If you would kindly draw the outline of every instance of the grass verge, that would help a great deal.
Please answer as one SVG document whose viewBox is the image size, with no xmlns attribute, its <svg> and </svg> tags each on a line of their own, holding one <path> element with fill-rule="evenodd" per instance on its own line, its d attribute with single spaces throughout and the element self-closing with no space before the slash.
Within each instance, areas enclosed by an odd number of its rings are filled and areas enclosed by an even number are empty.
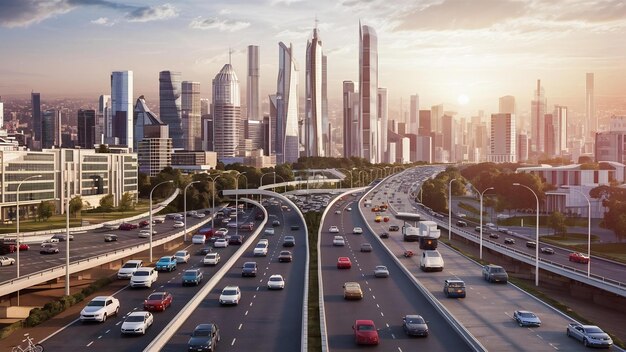
<svg viewBox="0 0 626 352">
<path fill-rule="evenodd" d="M 478 216 L 479 216 L 480 212 L 481 211 L 477 208 L 469 204 L 463 202 L 459 202 L 458 205 L 458 207 L 463 209 L 469 212 Z"/>
<path fill-rule="evenodd" d="M 318 265 L 317 245 L 319 228 L 321 219 L 321 213 L 306 212 L 304 215 L 308 231 L 309 253 L 309 282 L 308 305 L 308 319 L 307 323 L 308 329 L 308 351 L 321 351 L 321 344 L 320 315 L 319 298 Z"/>
<path fill-rule="evenodd" d="M 503 226 L 521 226 L 522 219 L 524 226 L 535 226 L 536 222 L 536 215 L 530 215 L 528 216 L 516 216 L 504 219 L 498 219 L 496 224 Z M 566 226 L 587 227 L 587 218 L 576 218 L 566 217 L 565 222 Z M 542 228 L 547 228 L 548 222 L 548 217 L 539 215 L 539 226 Z"/>
</svg>

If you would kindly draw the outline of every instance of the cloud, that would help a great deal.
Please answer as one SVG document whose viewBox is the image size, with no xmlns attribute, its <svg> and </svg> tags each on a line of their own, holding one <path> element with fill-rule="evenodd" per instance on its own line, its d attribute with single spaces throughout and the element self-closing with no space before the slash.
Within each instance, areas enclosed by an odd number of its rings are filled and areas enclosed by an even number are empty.
<svg viewBox="0 0 626 352">
<path fill-rule="evenodd" d="M 245 29 L 251 25 L 249 22 L 228 19 L 210 18 L 204 19 L 200 17 L 196 17 L 189 25 L 190 28 L 205 30 L 217 29 L 221 32 L 233 32 Z"/>
<path fill-rule="evenodd" d="M 178 11 L 173 5 L 169 4 L 158 5 L 160 6 L 146 7 L 140 7 L 127 14 L 125 17 L 129 22 L 144 22 L 167 19 L 178 16 Z"/>
<path fill-rule="evenodd" d="M 556 21 L 581 21 L 591 23 L 603 23 L 616 21 L 620 21 L 624 22 L 626 18 L 626 3 L 622 0 L 600 0 L 593 2 L 581 2 L 577 4 L 565 3 L 550 3 L 544 4 L 549 10 L 557 10 L 553 8 L 550 9 L 550 4 L 553 7 L 558 6 L 558 11 L 548 12 L 553 14 Z M 538 7 L 542 4 L 537 4 Z"/>
<path fill-rule="evenodd" d="M 115 22 L 106 17 L 101 17 L 97 19 L 90 21 L 93 24 L 105 26 L 112 26 L 116 23 Z"/>
<path fill-rule="evenodd" d="M 304 1 L 302 0 L 271 0 L 270 3 L 271 6 L 282 5 L 291 6 L 289 5 L 296 3 Z"/>
</svg>

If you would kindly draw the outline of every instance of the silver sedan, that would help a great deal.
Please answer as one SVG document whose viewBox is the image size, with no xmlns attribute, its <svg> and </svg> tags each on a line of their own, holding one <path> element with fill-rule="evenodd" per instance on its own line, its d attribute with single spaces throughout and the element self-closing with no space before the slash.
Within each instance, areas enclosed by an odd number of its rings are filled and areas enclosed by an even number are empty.
<svg viewBox="0 0 626 352">
<path fill-rule="evenodd" d="M 375 267 L 374 273 L 375 277 L 385 278 L 389 276 L 389 272 L 386 266 L 380 265 Z"/>
</svg>

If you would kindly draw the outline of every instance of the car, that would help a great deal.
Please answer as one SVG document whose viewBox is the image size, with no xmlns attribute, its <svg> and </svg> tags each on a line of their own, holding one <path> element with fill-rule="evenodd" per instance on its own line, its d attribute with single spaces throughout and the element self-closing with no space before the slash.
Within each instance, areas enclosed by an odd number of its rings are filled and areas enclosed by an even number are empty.
<svg viewBox="0 0 626 352">
<path fill-rule="evenodd" d="M 150 236 L 150 230 L 144 229 L 143 229 L 138 232 L 138 237 L 141 238 L 149 238 Z M 155 235 L 156 233 L 157 232 L 153 230 L 152 234 Z"/>
<path fill-rule="evenodd" d="M 15 264 L 15 262 L 16 262 L 14 258 L 10 258 L 5 256 L 1 256 L 3 257 L 0 257 L 0 266 L 9 266 Z"/>
<path fill-rule="evenodd" d="M 268 290 L 269 289 L 284 289 L 285 283 L 283 276 L 278 274 L 273 274 L 275 275 L 271 275 L 267 283 Z"/>
<path fill-rule="evenodd" d="M 517 322 L 520 327 L 524 327 L 528 326 L 537 327 L 541 326 L 541 321 L 537 315 L 530 311 L 516 310 L 513 314 L 513 319 Z"/>
<path fill-rule="evenodd" d="M 18 246 L 19 251 L 26 251 L 30 249 L 30 246 L 28 244 L 24 243 L 20 243 L 19 248 Z"/>
<path fill-rule="evenodd" d="M 378 331 L 373 321 L 371 320 L 356 320 L 353 326 L 355 343 L 359 345 L 378 345 L 379 341 Z"/>
<path fill-rule="evenodd" d="M 387 216 L 384 216 L 383 218 L 383 222 L 389 222 L 390 220 L 391 219 Z"/>
<path fill-rule="evenodd" d="M 289 251 L 281 251 L 278 258 L 279 262 L 291 262 L 293 258 L 292 257 L 292 253 Z"/>
<path fill-rule="evenodd" d="M 239 286 L 226 286 L 222 291 L 219 298 L 219 303 L 222 305 L 237 305 L 241 298 L 241 292 Z"/>
<path fill-rule="evenodd" d="M 375 267 L 374 272 L 374 276 L 378 278 L 385 278 L 389 277 L 389 272 L 387 267 L 382 265 L 379 265 Z"/>
<path fill-rule="evenodd" d="M 192 211 L 188 211 L 186 214 L 186 217 L 193 217 L 198 214 L 197 211 L 194 210 L 190 210 Z"/>
<path fill-rule="evenodd" d="M 500 235 L 498 233 L 492 232 L 490 233 L 489 234 L 489 238 L 498 239 L 500 238 Z"/>
<path fill-rule="evenodd" d="M 423 271 L 443 271 L 444 265 L 444 261 L 440 253 L 436 250 L 423 250 L 420 259 L 420 269 Z"/>
<path fill-rule="evenodd" d="M 239 245 L 243 244 L 244 238 L 244 236 L 242 235 L 232 235 L 228 240 L 229 245 Z"/>
<path fill-rule="evenodd" d="M 346 211 L 352 211 L 352 209 L 353 208 L 350 207 L 346 208 Z"/>
<path fill-rule="evenodd" d="M 177 269 L 177 262 L 176 257 L 172 256 L 162 256 L 157 262 L 155 266 L 157 271 L 168 271 L 170 272 Z"/>
<path fill-rule="evenodd" d="M 145 227 L 149 225 L 150 224 L 148 220 L 143 220 L 139 222 L 138 225 L 140 227 Z"/>
<path fill-rule="evenodd" d="M 181 214 L 173 213 L 172 214 L 168 214 L 165 216 L 165 220 L 166 219 L 174 220 L 178 218 L 182 218 L 182 215 Z"/>
<path fill-rule="evenodd" d="M 341 210 L 335 210 L 335 214 L 340 215 L 341 214 Z"/>
<path fill-rule="evenodd" d="M 120 224 L 118 229 L 120 230 L 129 231 L 138 228 L 138 225 L 130 223 L 124 223 Z"/>
<path fill-rule="evenodd" d="M 228 241 L 224 238 L 217 238 L 213 244 L 213 247 L 216 248 L 224 248 L 228 247 Z"/>
<path fill-rule="evenodd" d="M 534 241 L 527 241 L 526 243 L 526 247 L 531 248 L 535 248 L 537 247 L 537 243 Z"/>
<path fill-rule="evenodd" d="M 194 285 L 198 286 L 201 282 L 203 279 L 203 272 L 199 269 L 195 268 L 197 269 L 189 269 L 184 271 L 182 277 L 182 286 L 190 285 Z"/>
<path fill-rule="evenodd" d="M 246 223 L 239 226 L 239 229 L 245 231 L 249 231 L 253 230 L 254 226 L 254 223 Z"/>
<path fill-rule="evenodd" d="M 504 243 L 507 244 L 515 244 L 515 240 L 512 238 L 505 238 Z"/>
<path fill-rule="evenodd" d="M 267 256 L 268 250 L 268 243 L 259 241 L 253 250 L 253 255 L 256 256 Z"/>
<path fill-rule="evenodd" d="M 362 234 L 363 232 L 362 228 L 360 227 L 354 227 L 352 233 L 355 234 Z"/>
<path fill-rule="evenodd" d="M 255 262 L 245 262 L 242 268 L 242 272 L 241 276 L 244 277 L 248 277 L 248 276 L 252 277 L 256 277 L 257 271 L 257 263 Z"/>
<path fill-rule="evenodd" d="M 112 296 L 97 296 L 92 299 L 80 312 L 80 318 L 81 322 L 88 322 L 92 321 L 99 322 L 104 322 L 108 317 L 113 316 L 118 314 L 120 307 L 120 303 L 118 299 Z"/>
<path fill-rule="evenodd" d="M 293 231 L 298 231 L 300 230 L 300 226 L 298 225 L 291 225 L 290 229 Z"/>
<path fill-rule="evenodd" d="M 474 230 L 476 231 L 474 232 L 480 232 L 481 231 L 481 227 L 480 226 L 476 226 Z"/>
<path fill-rule="evenodd" d="M 330 233 L 339 233 L 339 230 L 337 226 L 333 225 L 332 227 L 331 225 L 328 231 Z"/>
<path fill-rule="evenodd" d="M 207 253 L 203 259 L 203 264 L 206 265 L 217 265 L 220 261 L 221 257 L 220 257 L 219 253 Z"/>
<path fill-rule="evenodd" d="M 427 324 L 428 322 L 424 320 L 422 316 L 418 315 L 406 315 L 403 319 L 403 323 L 402 325 L 403 329 L 407 335 L 412 336 L 420 336 L 427 337 L 429 333 L 428 325 Z"/>
<path fill-rule="evenodd" d="M 175 258 L 177 263 L 188 263 L 188 262 L 190 258 L 190 253 L 186 250 L 179 250 L 181 251 L 177 251 L 174 255 Z"/>
<path fill-rule="evenodd" d="M 220 340 L 220 332 L 217 324 L 214 323 L 198 324 L 192 333 L 187 345 L 187 351 L 208 351 L 213 352 L 216 350 L 217 344 Z"/>
<path fill-rule="evenodd" d="M 569 254 L 568 258 L 570 262 L 580 263 L 585 264 L 589 263 L 590 259 L 588 256 L 582 253 L 578 252 L 574 252 Z"/>
<path fill-rule="evenodd" d="M 293 236 L 285 236 L 283 240 L 283 242 L 282 246 L 285 247 L 294 247 L 295 245 L 295 237 Z"/>
<path fill-rule="evenodd" d="M 264 230 L 264 234 L 269 235 L 274 235 L 275 233 L 275 232 L 274 228 L 273 228 L 269 227 L 271 228 L 267 228 Z"/>
<path fill-rule="evenodd" d="M 272 226 L 275 227 L 281 226 L 280 225 L 280 221 L 278 220 L 273 220 L 272 222 Z"/>
<path fill-rule="evenodd" d="M 194 235 L 192 238 L 192 244 L 204 244 L 206 240 L 206 237 L 207 236 L 199 234 L 201 235 Z"/>
<path fill-rule="evenodd" d="M 346 257 L 339 257 L 337 261 L 337 268 L 340 269 L 350 269 L 351 267 L 351 262 L 350 258 Z"/>
<path fill-rule="evenodd" d="M 344 295 L 344 299 L 348 300 L 350 299 L 354 299 L 359 300 L 363 298 L 363 292 L 361 288 L 359 283 L 355 282 L 347 282 L 343 284 Z"/>
<path fill-rule="evenodd" d="M 56 234 L 51 237 L 53 239 L 57 239 L 61 242 L 65 242 L 68 237 L 68 235 L 66 234 Z M 70 234 L 69 236 L 69 240 L 72 241 L 74 240 L 74 236 Z"/>
<path fill-rule="evenodd" d="M 399 226 L 397 225 L 390 225 L 388 229 L 388 231 L 392 232 L 399 231 Z"/>
<path fill-rule="evenodd" d="M 213 252 L 213 248 L 211 244 L 200 249 L 197 253 L 199 255 L 205 255 L 209 253 Z"/>
<path fill-rule="evenodd" d="M 165 222 L 165 218 L 163 217 L 154 217 L 152 221 L 154 225 L 155 224 L 161 224 Z"/>
<path fill-rule="evenodd" d="M 444 282 L 443 292 L 446 297 L 455 298 L 466 298 L 466 287 L 464 281 L 457 279 L 446 279 Z"/>
<path fill-rule="evenodd" d="M 255 216 L 255 220 L 263 220 L 265 217 L 263 213 L 261 212 L 257 213 Z"/>
<path fill-rule="evenodd" d="M 456 226 L 461 227 L 466 227 L 468 226 L 467 222 L 460 220 L 456 222 Z"/>
<path fill-rule="evenodd" d="M 114 234 L 105 234 L 104 237 L 104 242 L 111 242 L 116 241 L 118 240 L 118 236 Z"/>
<path fill-rule="evenodd" d="M 137 269 L 143 265 L 143 264 L 142 260 L 129 260 L 118 270 L 117 274 L 117 278 L 120 279 L 130 279 L 132 275 Z"/>
<path fill-rule="evenodd" d="M 374 220 L 375 222 L 380 223 L 382 221 L 382 217 L 380 216 L 376 216 Z"/>
<path fill-rule="evenodd" d="M 547 254 L 554 254 L 555 252 L 553 248 L 549 247 L 541 247 L 541 252 Z"/>
<path fill-rule="evenodd" d="M 146 287 L 150 288 L 154 282 L 156 282 L 158 278 L 158 272 L 155 268 L 149 267 L 140 267 L 133 273 L 130 279 L 130 285 L 132 288 L 137 287 Z"/>
<path fill-rule="evenodd" d="M 360 250 L 362 252 L 371 252 L 372 250 L 372 245 L 369 243 L 363 243 L 362 245 L 361 243 Z"/>
<path fill-rule="evenodd" d="M 490 264 L 484 266 L 482 271 L 484 279 L 489 282 L 501 282 L 506 284 L 508 280 L 508 275 L 503 267 L 496 265 Z"/>
<path fill-rule="evenodd" d="M 147 311 L 164 311 L 172 304 L 173 298 L 172 294 L 165 291 L 159 292 L 154 292 L 147 297 L 144 301 L 143 305 L 143 309 Z"/>
<path fill-rule="evenodd" d="M 226 228 L 219 228 L 216 232 L 215 230 L 215 235 L 218 236 L 222 237 L 226 237 L 226 236 L 229 232 L 230 231 Z"/>
<path fill-rule="evenodd" d="M 42 243 L 40 250 L 40 254 L 55 254 L 59 253 L 59 248 L 57 244 L 51 243 L 44 243 L 43 245 Z"/>
<path fill-rule="evenodd" d="M 383 239 L 389 238 L 389 233 L 387 232 L 381 232 L 383 233 L 379 234 L 379 236 L 382 240 Z"/>
<path fill-rule="evenodd" d="M 594 346 L 610 348 L 613 344 L 613 341 L 610 336 L 597 326 L 591 325 L 584 325 L 577 323 L 569 323 L 566 329 L 567 336 L 572 337 L 582 342 L 586 346 Z"/>
<path fill-rule="evenodd" d="M 146 331 L 153 323 L 153 315 L 149 312 L 145 311 L 131 312 L 121 326 L 121 334 L 136 334 L 145 335 Z"/>
<path fill-rule="evenodd" d="M 206 215 L 203 213 L 195 213 L 197 214 L 193 215 L 194 218 L 199 219 L 203 219 Z"/>
<path fill-rule="evenodd" d="M 345 240 L 343 236 L 334 236 L 333 243 L 334 246 L 345 246 Z"/>
<path fill-rule="evenodd" d="M 182 221 L 174 221 L 174 223 L 172 225 L 173 228 L 181 228 L 185 226 L 184 222 Z"/>
<path fill-rule="evenodd" d="M 227 228 L 237 228 L 238 226 L 237 222 L 233 221 L 229 221 L 226 225 Z"/>
</svg>

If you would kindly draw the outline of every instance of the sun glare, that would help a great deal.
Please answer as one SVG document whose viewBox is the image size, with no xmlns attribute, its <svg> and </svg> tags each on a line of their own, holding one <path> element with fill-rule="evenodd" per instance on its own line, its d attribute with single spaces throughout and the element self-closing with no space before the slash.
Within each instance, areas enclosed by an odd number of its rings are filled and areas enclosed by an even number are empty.
<svg viewBox="0 0 626 352">
<path fill-rule="evenodd" d="M 470 101 L 469 97 L 465 94 L 460 94 L 462 95 L 459 95 L 457 100 L 460 105 L 467 105 L 469 102 Z"/>
</svg>

